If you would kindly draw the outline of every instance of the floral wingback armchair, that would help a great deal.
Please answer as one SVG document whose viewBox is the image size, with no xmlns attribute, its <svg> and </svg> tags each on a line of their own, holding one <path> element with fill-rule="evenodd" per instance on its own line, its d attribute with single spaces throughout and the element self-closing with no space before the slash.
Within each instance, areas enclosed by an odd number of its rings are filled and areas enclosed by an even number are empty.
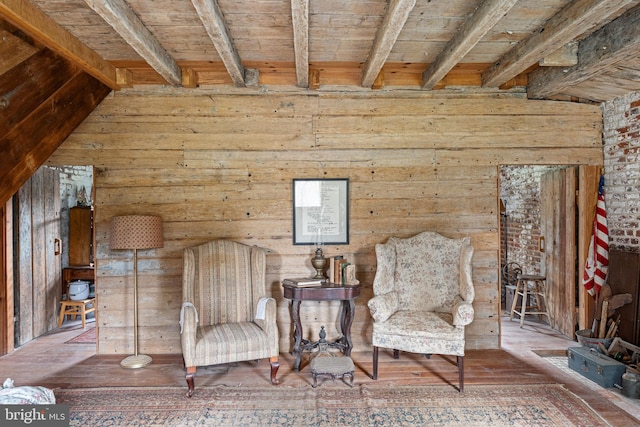
<svg viewBox="0 0 640 427">
<path fill-rule="evenodd" d="M 373 320 L 373 379 L 377 379 L 379 347 L 393 349 L 396 360 L 400 351 L 424 354 L 428 357 L 432 354 L 456 355 L 459 374 L 459 391 L 463 391 L 464 381 L 465 326 L 472 322 L 474 315 L 472 304 L 475 295 L 472 280 L 471 261 L 474 250 L 468 237 L 460 239 L 450 239 L 434 232 L 424 232 L 406 239 L 391 237 L 386 244 L 376 244 L 377 268 L 373 286 L 374 296 L 368 303 Z"/>
<path fill-rule="evenodd" d="M 194 389 L 194 378 L 197 366 L 206 366 L 241 361 L 269 358 L 271 365 L 271 383 L 277 384 L 276 374 L 279 367 L 279 340 L 276 319 L 276 300 L 266 297 L 265 273 L 266 269 L 266 255 L 264 249 L 226 240 L 217 240 L 183 250 L 183 302 L 180 316 L 181 344 L 187 374 L 188 396 L 192 396 Z"/>
</svg>

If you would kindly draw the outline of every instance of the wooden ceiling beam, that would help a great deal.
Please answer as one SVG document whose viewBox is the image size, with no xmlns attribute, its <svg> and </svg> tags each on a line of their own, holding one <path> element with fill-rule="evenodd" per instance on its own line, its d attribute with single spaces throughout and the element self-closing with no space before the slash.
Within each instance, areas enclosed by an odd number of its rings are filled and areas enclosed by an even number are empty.
<svg viewBox="0 0 640 427">
<path fill-rule="evenodd" d="M 433 89 L 455 65 L 462 61 L 466 55 L 502 18 L 515 4 L 518 0 L 485 0 L 475 11 L 471 17 L 467 19 L 455 35 L 424 72 L 422 76 L 422 88 L 427 89 Z"/>
<path fill-rule="evenodd" d="M 105 20 L 117 33 L 169 83 L 174 86 L 179 86 L 182 80 L 180 67 L 161 45 L 127 3 L 123 0 L 85 0 L 85 3 Z"/>
<path fill-rule="evenodd" d="M 12 33 L 0 28 L 0 40 L 3 40 L 0 44 L 0 58 L 3 58 L 0 62 L 0 76 L 40 50 L 32 44 L 23 40 L 19 37 L 14 36 Z M 0 23 L 7 21 L 0 21 Z"/>
<path fill-rule="evenodd" d="M 309 0 L 291 0 L 292 21 L 295 61 L 296 67 L 297 85 L 304 88 L 309 87 Z"/>
<path fill-rule="evenodd" d="M 571 67 L 551 68 L 540 68 L 529 75 L 528 97 L 535 99 L 547 97 L 562 92 L 567 88 L 578 84 L 614 67 L 618 64 L 624 64 L 637 59 L 637 47 L 640 43 L 640 5 L 631 9 L 590 36 L 580 42 L 578 46 L 578 53 L 579 63 Z"/>
<path fill-rule="evenodd" d="M 101 57 L 97 53 L 81 42 L 73 35 L 50 18 L 30 2 L 26 0 L 0 0 L 0 16 L 53 51 L 73 62 L 86 72 L 115 91 L 119 89 L 116 77 L 116 69 Z"/>
<path fill-rule="evenodd" d="M 411 11 L 415 7 L 416 0 L 391 0 L 381 26 L 378 30 L 371 49 L 363 68 L 361 86 L 366 87 L 371 87 L 382 69 L 386 60 L 394 45 L 400 32 L 404 26 L 408 18 Z"/>
<path fill-rule="evenodd" d="M 225 66 L 234 84 L 239 87 L 242 87 L 254 84 L 256 70 L 250 73 L 246 77 L 244 68 L 238 53 L 229 34 L 225 20 L 221 10 L 216 0 L 191 0 L 195 8 L 197 13 Z M 250 76 L 252 80 L 250 83 L 247 79 Z"/>
<path fill-rule="evenodd" d="M 545 58 L 540 59 L 538 65 L 542 67 L 563 67 L 576 65 L 578 62 L 578 42 L 570 42 L 562 47 L 561 49 L 544 57 Z"/>
<path fill-rule="evenodd" d="M 613 15 L 632 4 L 638 0 L 623 0 L 614 2 L 607 0 L 575 0 L 547 21 L 544 25 L 517 44 L 501 58 L 483 73 L 483 87 L 497 87 L 519 74 L 545 56 L 554 52 L 596 26 L 606 18 Z"/>
</svg>

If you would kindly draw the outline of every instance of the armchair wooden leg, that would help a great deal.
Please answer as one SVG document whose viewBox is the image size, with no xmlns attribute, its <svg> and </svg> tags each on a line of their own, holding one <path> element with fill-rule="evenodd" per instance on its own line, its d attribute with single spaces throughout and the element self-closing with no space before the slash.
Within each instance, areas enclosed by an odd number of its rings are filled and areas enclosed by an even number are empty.
<svg viewBox="0 0 640 427">
<path fill-rule="evenodd" d="M 193 367 L 187 367 L 186 381 L 188 386 L 187 398 L 188 397 L 192 397 L 194 390 L 194 377 L 197 369 L 194 365 Z"/>
<path fill-rule="evenodd" d="M 463 392 L 464 390 L 464 357 L 462 356 L 457 356 L 457 362 L 459 373 L 459 392 Z"/>
<path fill-rule="evenodd" d="M 372 378 L 373 380 L 377 380 L 378 368 L 378 352 L 379 348 L 375 345 L 373 348 L 373 373 Z"/>
<path fill-rule="evenodd" d="M 270 358 L 271 371 L 271 383 L 274 385 L 278 385 L 279 381 L 277 380 L 276 375 L 280 365 L 278 356 L 275 356 Z"/>
<path fill-rule="evenodd" d="M 399 359 L 399 350 L 395 349 L 393 351 L 393 358 L 395 359 Z"/>
</svg>

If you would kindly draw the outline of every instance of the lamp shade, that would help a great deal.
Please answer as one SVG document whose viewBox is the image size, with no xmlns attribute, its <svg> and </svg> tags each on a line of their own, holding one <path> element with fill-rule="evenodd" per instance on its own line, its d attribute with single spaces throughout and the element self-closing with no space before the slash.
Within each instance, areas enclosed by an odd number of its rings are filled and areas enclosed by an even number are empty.
<svg viewBox="0 0 640 427">
<path fill-rule="evenodd" d="M 142 215 L 113 216 L 111 223 L 110 240 L 110 249 L 141 249 L 158 248 L 163 247 L 163 241 L 162 222 L 160 216 Z"/>
</svg>

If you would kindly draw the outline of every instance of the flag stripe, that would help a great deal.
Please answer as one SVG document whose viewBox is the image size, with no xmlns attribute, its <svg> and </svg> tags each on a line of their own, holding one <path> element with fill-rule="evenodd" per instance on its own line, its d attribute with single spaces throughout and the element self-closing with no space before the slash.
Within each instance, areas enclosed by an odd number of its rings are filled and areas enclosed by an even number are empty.
<svg viewBox="0 0 640 427">
<path fill-rule="evenodd" d="M 604 176 L 601 176 L 599 186 L 596 210 L 593 226 L 593 230 L 583 276 L 583 285 L 590 295 L 597 295 L 606 282 L 608 270 L 609 259 L 608 228 L 604 192 Z"/>
</svg>

